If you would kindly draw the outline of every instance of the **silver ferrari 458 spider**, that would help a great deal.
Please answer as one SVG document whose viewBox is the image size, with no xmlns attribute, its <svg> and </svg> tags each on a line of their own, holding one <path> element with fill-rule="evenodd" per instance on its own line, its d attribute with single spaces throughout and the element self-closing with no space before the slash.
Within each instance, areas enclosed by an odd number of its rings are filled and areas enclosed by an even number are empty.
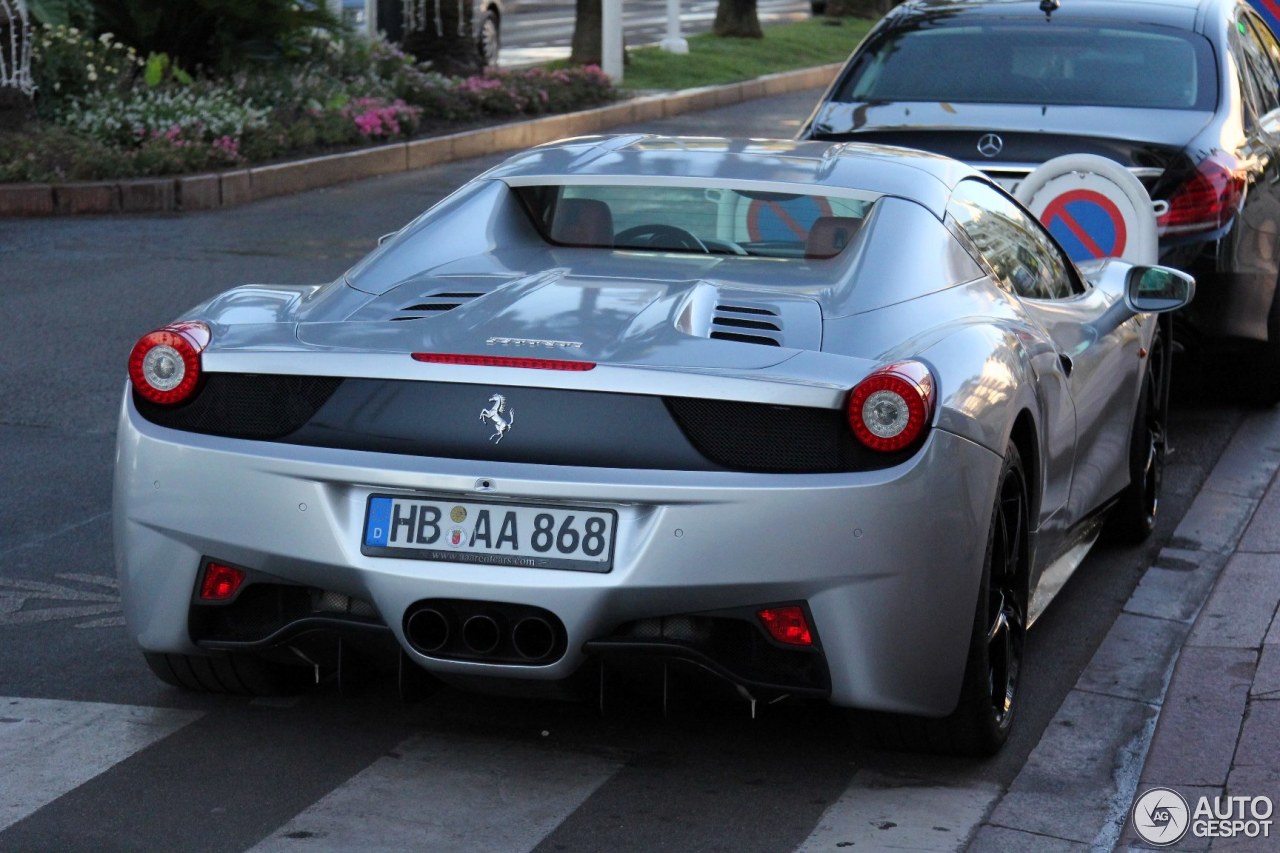
<svg viewBox="0 0 1280 853">
<path fill-rule="evenodd" d="M 864 144 L 630 136 L 579 138 L 522 152 L 470 182 L 394 234 L 338 280 L 317 286 L 248 285 L 222 293 L 136 343 L 120 416 L 114 498 L 116 556 L 129 628 L 159 678 L 188 689 L 250 693 L 285 690 L 323 671 L 347 680 L 387 660 L 404 685 L 428 680 L 484 689 L 547 693 L 629 665 L 692 666 L 756 699 L 806 695 L 864 711 L 935 750 L 982 755 L 1000 747 L 1016 714 L 1026 631 L 1099 535 L 1104 520 L 1118 535 L 1140 539 L 1153 529 L 1161 477 L 1170 349 L 1157 314 L 1188 303 L 1195 282 L 1173 270 L 1104 260 L 1078 269 L 1030 214 L 981 174 L 947 157 Z"/>
</svg>

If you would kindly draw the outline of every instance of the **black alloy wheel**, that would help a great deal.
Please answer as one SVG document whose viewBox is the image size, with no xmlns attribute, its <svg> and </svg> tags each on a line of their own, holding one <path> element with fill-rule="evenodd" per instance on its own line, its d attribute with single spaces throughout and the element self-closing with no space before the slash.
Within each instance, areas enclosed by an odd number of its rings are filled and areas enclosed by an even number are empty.
<svg viewBox="0 0 1280 853">
<path fill-rule="evenodd" d="M 986 651 L 988 693 L 993 723 L 1001 744 L 1011 726 L 1021 671 L 1026 624 L 1026 608 L 1024 604 L 1026 539 L 1028 526 L 1028 504 L 1025 480 L 1019 458 L 1015 467 L 1006 463 L 1002 478 L 999 500 L 994 513 L 987 562 L 988 573 Z"/>
<path fill-rule="evenodd" d="M 1168 361 L 1162 335 L 1158 333 L 1153 339 L 1149 351 L 1130 440 L 1129 463 L 1130 484 L 1121 495 L 1108 520 L 1107 532 L 1113 540 L 1136 545 L 1146 540 L 1155 530 L 1166 455 L 1166 434 Z"/>
</svg>

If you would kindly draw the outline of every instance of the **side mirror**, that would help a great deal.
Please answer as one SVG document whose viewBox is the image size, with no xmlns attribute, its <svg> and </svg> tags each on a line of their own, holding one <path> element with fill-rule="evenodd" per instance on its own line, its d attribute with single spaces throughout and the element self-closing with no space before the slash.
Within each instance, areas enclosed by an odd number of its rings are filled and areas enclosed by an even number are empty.
<svg viewBox="0 0 1280 853">
<path fill-rule="evenodd" d="M 1161 313 L 1180 309 L 1192 301 L 1195 291 L 1195 280 L 1191 275 L 1171 268 L 1159 266 L 1134 266 L 1128 273 L 1125 296 L 1126 305 L 1135 313 Z"/>
</svg>

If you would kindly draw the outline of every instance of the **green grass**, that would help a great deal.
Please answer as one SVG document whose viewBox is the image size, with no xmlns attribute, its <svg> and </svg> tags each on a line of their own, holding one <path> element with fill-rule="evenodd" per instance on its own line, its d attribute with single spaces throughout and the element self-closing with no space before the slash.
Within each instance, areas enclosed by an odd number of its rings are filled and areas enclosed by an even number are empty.
<svg viewBox="0 0 1280 853">
<path fill-rule="evenodd" d="M 720 38 L 710 34 L 701 34 L 688 38 L 690 52 L 686 55 L 676 55 L 651 47 L 628 50 L 629 62 L 624 68 L 623 92 L 681 89 L 738 82 L 773 73 L 844 61 L 874 22 L 860 19 L 842 19 L 838 25 L 827 24 L 824 18 L 817 17 L 798 22 L 765 27 L 763 39 Z"/>
</svg>

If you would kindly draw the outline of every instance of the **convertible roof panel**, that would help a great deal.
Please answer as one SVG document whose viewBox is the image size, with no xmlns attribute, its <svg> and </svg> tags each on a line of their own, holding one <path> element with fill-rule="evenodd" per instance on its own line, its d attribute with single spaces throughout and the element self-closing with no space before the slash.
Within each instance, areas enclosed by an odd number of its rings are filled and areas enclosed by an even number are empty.
<svg viewBox="0 0 1280 853">
<path fill-rule="evenodd" d="M 691 180 L 707 181 L 707 186 L 760 185 L 763 191 L 776 191 L 782 186 L 793 186 L 797 194 L 844 189 L 910 198 L 924 205 L 941 218 L 950 191 L 961 178 L 978 174 L 960 162 L 922 151 L 865 144 L 762 139 L 738 139 L 632 134 L 628 135 L 581 137 L 544 145 L 515 156 L 487 173 L 488 177 L 525 185 L 544 181 L 551 185 L 571 179 L 615 177 L 632 183 L 637 178 L 686 184 Z"/>
</svg>

